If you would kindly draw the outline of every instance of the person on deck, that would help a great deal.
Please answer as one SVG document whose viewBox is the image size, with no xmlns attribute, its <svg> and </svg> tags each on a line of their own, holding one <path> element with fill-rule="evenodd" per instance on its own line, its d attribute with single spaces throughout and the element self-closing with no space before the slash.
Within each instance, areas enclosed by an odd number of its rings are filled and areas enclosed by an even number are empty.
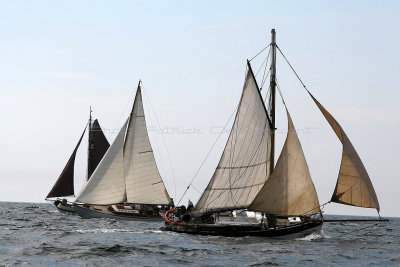
<svg viewBox="0 0 400 267">
<path fill-rule="evenodd" d="M 185 214 L 183 214 L 182 218 L 182 222 L 191 222 L 192 218 L 192 211 L 194 207 L 193 203 L 189 200 L 187 209 L 186 210 Z"/>
</svg>

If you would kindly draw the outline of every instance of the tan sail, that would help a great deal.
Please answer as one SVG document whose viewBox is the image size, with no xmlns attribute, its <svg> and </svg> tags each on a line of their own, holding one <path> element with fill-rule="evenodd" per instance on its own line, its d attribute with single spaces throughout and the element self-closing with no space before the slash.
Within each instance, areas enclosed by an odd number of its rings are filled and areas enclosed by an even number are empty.
<svg viewBox="0 0 400 267">
<path fill-rule="evenodd" d="M 374 189 L 368 174 L 358 154 L 343 129 L 330 113 L 317 101 L 311 93 L 309 93 L 316 104 L 329 123 L 343 145 L 342 159 L 336 186 L 331 201 L 354 206 L 370 208 L 376 208 L 379 213 L 379 203 Z"/>
<path fill-rule="evenodd" d="M 114 141 L 93 173 L 90 179 L 78 197 L 76 202 L 90 204 L 110 204 L 123 202 L 126 200 L 123 154 L 123 150 L 124 138 L 128 121 L 126 121 Z"/>
<path fill-rule="evenodd" d="M 244 208 L 248 207 L 264 184 L 269 174 L 269 157 L 271 149 L 270 125 L 267 113 L 253 74 L 249 66 L 240 102 L 232 129 L 219 163 L 210 182 L 200 198 L 195 208 L 195 212 L 203 212 Z"/>
<path fill-rule="evenodd" d="M 288 124 L 288 131 L 285 143 L 274 170 L 272 174 L 254 200 L 249 208 L 250 210 L 263 212 L 271 214 L 286 215 L 308 215 L 318 213 L 320 209 L 318 198 L 308 167 L 302 148 L 291 118 L 287 110 Z"/>
<path fill-rule="evenodd" d="M 165 204 L 163 205 L 173 204 L 167 192 L 157 167 L 152 148 L 150 143 L 146 126 L 145 117 L 142 100 L 142 96 L 140 86 L 137 91 L 134 104 L 131 115 L 126 137 L 124 151 L 124 161 L 126 186 L 127 202 L 134 203 L 157 204 Z"/>
</svg>

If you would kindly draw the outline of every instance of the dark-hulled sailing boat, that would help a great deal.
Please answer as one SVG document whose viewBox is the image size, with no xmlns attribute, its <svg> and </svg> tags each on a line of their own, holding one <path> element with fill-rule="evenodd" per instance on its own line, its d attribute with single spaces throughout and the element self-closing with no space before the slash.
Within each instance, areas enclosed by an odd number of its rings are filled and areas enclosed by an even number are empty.
<svg viewBox="0 0 400 267">
<path fill-rule="evenodd" d="M 122 127 L 117 136 L 102 160 L 92 175 L 89 181 L 77 198 L 74 204 L 75 210 L 82 218 L 108 218 L 132 220 L 161 220 L 166 211 L 173 206 L 173 201 L 169 196 L 157 167 L 153 152 L 148 135 L 143 106 L 141 88 L 141 82 L 139 82 L 134 103 L 129 117 Z"/>
<path fill-rule="evenodd" d="M 92 122 L 91 111 L 90 109 L 90 115 L 89 120 L 74 150 L 61 174 L 46 198 L 46 200 L 52 201 L 59 211 L 74 212 L 73 204 L 67 201 L 66 197 L 74 196 L 74 166 L 76 154 L 87 128 L 89 129 L 88 140 L 87 176 L 87 181 L 89 179 L 104 155 L 110 146 L 101 128 L 97 119 Z"/>
<path fill-rule="evenodd" d="M 322 227 L 323 219 L 318 198 L 299 139 L 289 112 L 284 101 L 288 122 L 288 131 L 285 143 L 275 166 L 274 161 L 275 137 L 274 139 L 275 124 L 276 60 L 276 52 L 275 31 L 272 29 L 272 41 L 269 46 L 271 55 L 269 102 L 265 105 L 249 61 L 247 63 L 247 73 L 240 101 L 233 126 L 220 161 L 208 185 L 191 213 L 191 220 L 183 219 L 184 207 L 166 212 L 164 230 L 193 234 L 235 236 L 280 236 L 300 233 L 306 234 Z M 343 145 L 342 161 L 336 186 L 331 201 L 348 205 L 370 208 L 376 208 L 379 214 L 379 203 L 370 179 L 357 153 L 342 128 L 327 110 L 308 92 L 327 120 Z M 251 218 L 247 214 L 259 214 Z"/>
</svg>

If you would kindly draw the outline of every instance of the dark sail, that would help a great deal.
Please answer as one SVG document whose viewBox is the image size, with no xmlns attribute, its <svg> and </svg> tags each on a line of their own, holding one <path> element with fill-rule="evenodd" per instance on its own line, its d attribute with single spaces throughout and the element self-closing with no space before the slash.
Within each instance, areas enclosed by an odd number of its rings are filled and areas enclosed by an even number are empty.
<svg viewBox="0 0 400 267">
<path fill-rule="evenodd" d="M 88 161 L 88 173 L 87 180 L 90 180 L 89 179 L 99 163 L 108 149 L 110 145 L 105 136 L 99 124 L 97 118 L 93 123 L 90 130 L 89 134 L 89 138 Z"/>
<path fill-rule="evenodd" d="M 84 130 L 84 131 L 67 163 L 58 179 L 46 198 L 50 198 L 66 196 L 70 196 L 74 195 L 74 165 L 76 153 L 79 146 L 86 130 L 86 126 Z"/>
</svg>

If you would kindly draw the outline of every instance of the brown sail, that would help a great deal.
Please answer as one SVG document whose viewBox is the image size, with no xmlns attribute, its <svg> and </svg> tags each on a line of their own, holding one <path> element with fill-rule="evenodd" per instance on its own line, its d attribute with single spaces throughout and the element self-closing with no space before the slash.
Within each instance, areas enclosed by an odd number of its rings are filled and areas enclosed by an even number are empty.
<svg viewBox="0 0 400 267">
<path fill-rule="evenodd" d="M 73 196 L 74 194 L 74 165 L 76 153 L 79 146 L 86 130 L 86 126 L 74 150 L 62 172 L 58 179 L 49 193 L 46 198 L 50 198 L 66 196 Z"/>
<path fill-rule="evenodd" d="M 90 177 L 108 149 L 110 145 L 105 136 L 101 128 L 97 119 L 95 119 L 90 129 L 89 133 L 89 137 L 88 162 L 88 174 L 87 179 L 88 181 Z"/>
<path fill-rule="evenodd" d="M 263 212 L 271 214 L 295 216 L 316 214 L 320 211 L 320 207 L 317 195 L 301 145 L 291 118 L 287 110 L 288 124 L 288 131 L 285 143 L 279 158 L 273 172 L 253 201 L 249 208 L 250 210 Z"/>
<path fill-rule="evenodd" d="M 314 97 L 310 92 L 308 92 L 318 107 L 329 123 L 343 145 L 342 159 L 336 186 L 332 196 L 331 201 L 348 205 L 370 208 L 376 208 L 379 213 L 380 206 L 374 189 L 368 174 L 358 154 L 343 129 L 335 119 Z"/>
</svg>

